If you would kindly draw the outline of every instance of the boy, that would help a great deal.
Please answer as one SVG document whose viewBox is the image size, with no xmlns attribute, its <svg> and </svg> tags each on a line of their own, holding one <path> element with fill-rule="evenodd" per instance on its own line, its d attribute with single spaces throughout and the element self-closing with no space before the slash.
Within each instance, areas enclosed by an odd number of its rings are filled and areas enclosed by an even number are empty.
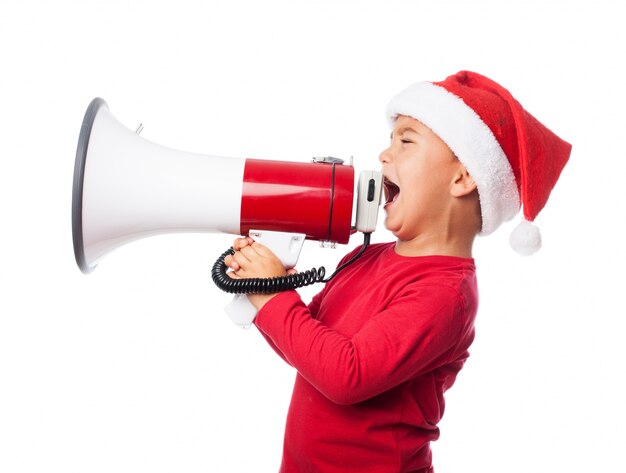
<svg viewBox="0 0 626 473">
<path fill-rule="evenodd" d="M 396 236 L 396 243 L 371 245 L 356 262 L 342 271 L 306 306 L 295 291 L 266 295 L 247 295 L 259 311 L 255 325 L 278 354 L 298 370 L 287 422 L 281 472 L 433 472 L 430 443 L 440 435 L 437 425 L 444 412 L 444 395 L 469 355 L 468 350 L 474 338 L 474 322 L 478 300 L 472 245 L 476 234 L 489 234 L 523 207 L 525 220 L 511 242 L 522 254 L 531 254 L 540 244 L 537 230 L 530 224 L 544 204 L 570 154 L 571 146 L 557 137 L 523 109 L 507 90 L 483 76 L 464 70 L 440 83 L 417 83 L 391 99 L 387 112 L 392 129 L 390 146 L 380 154 L 385 182 L 385 226 Z M 246 238 L 235 241 L 236 254 L 225 259 L 234 278 L 271 277 L 286 274 L 279 260 L 265 247 Z"/>
</svg>

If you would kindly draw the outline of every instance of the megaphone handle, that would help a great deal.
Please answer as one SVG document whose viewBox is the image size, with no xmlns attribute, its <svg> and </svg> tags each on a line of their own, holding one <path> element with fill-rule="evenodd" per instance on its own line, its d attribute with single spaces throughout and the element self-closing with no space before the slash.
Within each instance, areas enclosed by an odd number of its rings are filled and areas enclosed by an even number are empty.
<svg viewBox="0 0 626 473">
<path fill-rule="evenodd" d="M 245 294 L 236 294 L 228 305 L 226 305 L 224 309 L 227 314 L 234 323 L 242 328 L 246 329 L 250 327 L 256 317 L 257 313 L 258 313 L 256 308 L 248 299 Z"/>
<path fill-rule="evenodd" d="M 272 231 L 252 230 L 248 233 L 254 240 L 261 243 L 275 253 L 286 268 L 292 268 L 296 265 L 301 249 L 307 235 L 296 233 L 278 232 Z M 257 310 L 250 302 L 245 294 L 236 294 L 231 302 L 225 307 L 225 311 L 234 323 L 243 328 L 248 328 L 253 322 L 257 314 Z"/>
</svg>

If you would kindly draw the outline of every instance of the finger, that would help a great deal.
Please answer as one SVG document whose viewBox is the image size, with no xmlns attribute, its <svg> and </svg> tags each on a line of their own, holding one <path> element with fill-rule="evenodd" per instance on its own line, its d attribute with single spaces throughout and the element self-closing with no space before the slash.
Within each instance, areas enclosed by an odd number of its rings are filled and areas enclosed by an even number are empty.
<svg viewBox="0 0 626 473">
<path fill-rule="evenodd" d="M 224 264 L 228 267 L 236 271 L 240 268 L 239 264 L 234 260 L 233 256 L 229 255 L 224 259 Z"/>
<path fill-rule="evenodd" d="M 247 256 L 243 253 L 247 250 L 244 247 L 243 251 L 237 251 L 232 257 L 234 261 L 238 264 L 240 268 L 250 264 L 250 259 L 246 257 Z"/>
<path fill-rule="evenodd" d="M 264 257 L 267 257 L 274 256 L 274 253 L 267 247 L 260 243 L 255 241 L 251 246 L 251 248 L 255 250 L 258 254 Z"/>
<path fill-rule="evenodd" d="M 254 243 L 254 240 L 250 237 L 243 237 L 235 240 L 235 249 L 241 249 L 245 247 L 250 246 Z"/>
<path fill-rule="evenodd" d="M 298 272 L 295 268 L 291 268 L 287 270 L 287 275 L 293 275 L 298 273 Z"/>
<path fill-rule="evenodd" d="M 249 239 L 247 238 L 236 238 L 233 244 L 233 248 L 234 248 L 236 252 L 247 246 L 250 245 Z"/>
<path fill-rule="evenodd" d="M 243 247 L 240 251 L 240 253 L 244 255 L 247 259 L 251 261 L 252 260 L 257 259 L 261 256 L 262 256 L 257 250 L 257 246 L 255 243 L 255 245 Z"/>
</svg>

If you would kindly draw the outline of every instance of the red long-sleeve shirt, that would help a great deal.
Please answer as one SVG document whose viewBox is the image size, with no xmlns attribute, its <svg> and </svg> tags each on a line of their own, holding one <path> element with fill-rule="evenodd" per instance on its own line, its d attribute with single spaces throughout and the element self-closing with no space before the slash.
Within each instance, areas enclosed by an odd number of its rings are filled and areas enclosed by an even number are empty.
<svg viewBox="0 0 626 473">
<path fill-rule="evenodd" d="M 339 274 L 306 306 L 295 291 L 285 292 L 271 299 L 258 314 L 255 324 L 275 350 L 298 371 L 287 420 L 281 473 L 409 472 L 428 471 L 432 463 L 429 441 L 439 438 L 438 424 L 444 410 L 444 392 L 451 386 L 469 354 L 468 349 L 474 337 L 474 321 L 478 300 L 474 263 L 472 259 L 443 256 L 405 257 L 395 254 L 393 243 L 371 245 L 358 260 Z"/>
</svg>

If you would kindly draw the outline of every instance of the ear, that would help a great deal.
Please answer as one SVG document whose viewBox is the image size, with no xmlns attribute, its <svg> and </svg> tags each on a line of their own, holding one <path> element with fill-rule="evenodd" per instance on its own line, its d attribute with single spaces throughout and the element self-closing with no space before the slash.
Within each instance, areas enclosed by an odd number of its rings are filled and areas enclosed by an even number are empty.
<svg viewBox="0 0 626 473">
<path fill-rule="evenodd" d="M 475 191 L 477 187 L 476 183 L 469 173 L 465 167 L 461 165 L 458 170 L 455 174 L 453 180 L 450 190 L 450 194 L 454 197 L 462 197 L 470 194 Z"/>
</svg>

